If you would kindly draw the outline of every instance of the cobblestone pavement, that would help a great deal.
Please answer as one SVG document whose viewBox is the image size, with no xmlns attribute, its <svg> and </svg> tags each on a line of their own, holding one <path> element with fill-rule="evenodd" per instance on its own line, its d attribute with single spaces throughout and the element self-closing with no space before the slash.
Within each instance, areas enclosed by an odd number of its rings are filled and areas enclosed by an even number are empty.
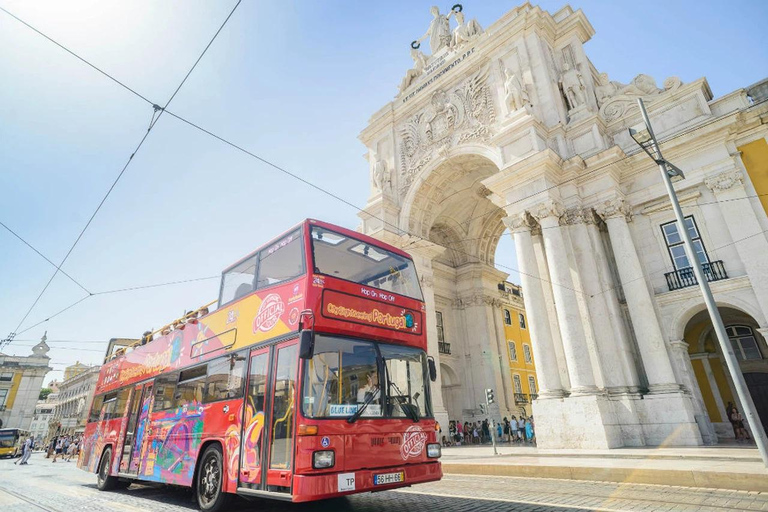
<svg viewBox="0 0 768 512">
<path fill-rule="evenodd" d="M 701 489 L 655 485 L 623 484 L 566 480 L 498 477 L 453 476 L 448 475 L 442 481 L 401 490 L 359 495 L 333 501 L 297 505 L 281 502 L 238 499 L 232 506 L 233 511 L 257 510 L 262 511 L 313 512 L 317 511 L 362 512 L 456 511 L 467 512 L 478 510 L 485 512 L 508 511 L 575 511 L 579 510 L 632 511 L 683 511 L 768 510 L 768 494 L 737 491 Z M 7 512 L 134 511 L 173 512 L 197 510 L 191 491 L 175 488 L 133 485 L 126 491 L 100 492 L 96 489 L 95 477 L 76 468 L 74 462 L 53 464 L 41 454 L 34 454 L 28 466 L 15 466 L 11 460 L 0 460 L 0 510 Z"/>
</svg>

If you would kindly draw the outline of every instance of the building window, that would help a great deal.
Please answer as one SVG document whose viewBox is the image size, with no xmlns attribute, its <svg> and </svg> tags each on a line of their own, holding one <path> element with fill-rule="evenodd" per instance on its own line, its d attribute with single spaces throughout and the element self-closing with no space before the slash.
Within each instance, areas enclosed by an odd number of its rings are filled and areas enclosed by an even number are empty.
<svg viewBox="0 0 768 512">
<path fill-rule="evenodd" d="M 13 372 L 2 372 L 4 373 L 0 373 L 0 381 L 8 382 L 12 381 L 14 374 Z"/>
<path fill-rule="evenodd" d="M 436 314 L 436 326 L 437 330 L 438 342 L 444 342 L 444 333 L 443 320 L 443 316 L 441 312 L 437 311 Z"/>
<path fill-rule="evenodd" d="M 8 389 L 0 389 L 0 407 L 4 407 L 5 405 L 8 392 Z"/>
<path fill-rule="evenodd" d="M 523 393 L 522 388 L 520 375 L 514 374 L 513 377 L 514 388 L 514 392 L 518 394 L 522 394 Z"/>
<path fill-rule="evenodd" d="M 727 333 L 737 359 L 742 360 L 761 360 L 762 356 L 752 330 L 749 326 L 726 326 Z"/>
<path fill-rule="evenodd" d="M 525 362 L 527 363 L 531 363 L 532 361 L 531 350 L 529 345 L 527 344 L 523 344 Z"/>
<path fill-rule="evenodd" d="M 522 313 L 518 313 L 519 319 L 520 328 L 522 329 L 526 329 L 525 317 L 524 316 Z"/>
<path fill-rule="evenodd" d="M 684 244 L 677 225 L 676 221 L 661 225 L 661 227 L 671 259 L 676 270 L 688 268 L 692 266 L 685 252 Z M 708 256 L 702 241 L 695 221 L 693 216 L 687 216 L 685 220 L 689 235 L 692 240 L 695 249 L 701 263 L 704 264 L 709 262 Z"/>
<path fill-rule="evenodd" d="M 535 379 L 533 376 L 529 376 L 528 379 L 529 386 L 529 390 L 530 394 L 537 394 L 537 389 Z"/>
<path fill-rule="evenodd" d="M 517 361 L 517 358 L 516 345 L 514 341 L 508 340 L 508 342 L 509 356 L 511 361 Z"/>
<path fill-rule="evenodd" d="M 505 309 L 504 310 L 504 322 L 506 325 L 510 325 L 512 324 L 511 319 L 511 314 L 509 310 Z"/>
</svg>

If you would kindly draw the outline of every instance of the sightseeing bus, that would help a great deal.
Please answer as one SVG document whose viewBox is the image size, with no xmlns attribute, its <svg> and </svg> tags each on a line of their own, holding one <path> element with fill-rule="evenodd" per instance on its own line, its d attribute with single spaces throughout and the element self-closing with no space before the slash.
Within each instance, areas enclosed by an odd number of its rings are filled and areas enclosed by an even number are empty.
<svg viewBox="0 0 768 512">
<path fill-rule="evenodd" d="M 16 428 L 5 428 L 0 430 L 0 457 L 17 457 L 22 455 L 23 446 L 30 434 L 28 431 Z"/>
<path fill-rule="evenodd" d="M 223 271 L 216 310 L 198 309 L 110 355 L 101 368 L 77 466 L 97 474 L 99 490 L 126 487 L 137 480 L 193 487 L 201 510 L 221 510 L 233 494 L 301 502 L 407 486 L 441 479 L 440 450 L 430 398 L 430 381 L 435 381 L 435 362 L 426 355 L 425 307 L 414 263 L 406 252 L 359 233 L 315 220 L 307 220 Z"/>
</svg>

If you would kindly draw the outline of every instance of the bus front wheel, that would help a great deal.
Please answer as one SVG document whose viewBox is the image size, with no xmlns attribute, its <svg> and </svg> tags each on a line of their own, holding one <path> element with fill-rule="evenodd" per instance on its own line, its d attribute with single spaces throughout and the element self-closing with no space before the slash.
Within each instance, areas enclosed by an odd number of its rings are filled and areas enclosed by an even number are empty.
<svg viewBox="0 0 768 512">
<path fill-rule="evenodd" d="M 118 480 L 116 477 L 109 475 L 112 456 L 112 449 L 108 447 L 103 454 L 99 465 L 97 479 L 97 486 L 100 491 L 109 491 L 115 489 L 118 485 Z"/>
<path fill-rule="evenodd" d="M 205 451 L 202 457 L 198 471 L 196 485 L 196 493 L 198 504 L 201 510 L 205 512 L 218 512 L 224 509 L 228 503 L 231 496 L 223 491 L 224 478 L 224 472 L 223 457 L 221 447 L 217 444 L 211 444 Z"/>
</svg>

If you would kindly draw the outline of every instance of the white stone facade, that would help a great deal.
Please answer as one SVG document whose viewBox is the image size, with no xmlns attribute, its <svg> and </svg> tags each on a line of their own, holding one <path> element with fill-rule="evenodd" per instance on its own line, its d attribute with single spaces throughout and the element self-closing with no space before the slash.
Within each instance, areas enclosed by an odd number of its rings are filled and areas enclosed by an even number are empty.
<svg viewBox="0 0 768 512">
<path fill-rule="evenodd" d="M 48 437 L 58 399 L 58 393 L 52 393 L 44 400 L 39 400 L 35 408 L 34 415 L 29 430 L 38 445 L 42 446 Z"/>
<path fill-rule="evenodd" d="M 710 262 L 722 261 L 727 275 L 712 283 L 718 302 L 750 315 L 761 329 L 768 327 L 768 219 L 736 148 L 767 135 L 768 105 L 751 101 L 745 89 L 714 99 L 704 78 L 685 84 L 673 77 L 658 86 L 653 78 L 640 74 L 629 84 L 615 83 L 593 66 L 582 46 L 595 32 L 584 14 L 567 6 L 552 14 L 525 3 L 468 40 L 443 44 L 408 74 L 397 97 L 373 116 L 360 138 L 368 149 L 372 187 L 360 230 L 412 253 L 421 277 L 430 320 L 439 310 L 453 342 L 452 356 L 439 355 L 434 322 L 428 322 L 429 351 L 441 370 L 432 392 L 435 412 L 440 423 L 455 419 L 471 419 L 487 387 L 506 391 L 503 335 L 498 326 L 495 289 L 507 274 L 494 268 L 494 252 L 499 239 L 508 228 L 514 238 L 539 383 L 539 397 L 533 405 L 539 447 L 600 448 L 651 445 L 698 445 L 716 442 L 715 431 L 700 398 L 686 348 L 680 344 L 688 321 L 705 307 L 696 287 L 674 289 L 674 260 L 661 226 L 675 219 L 656 165 L 632 142 L 627 129 L 641 122 L 636 100 L 643 97 L 666 158 L 685 171 L 686 179 L 675 184 L 685 213 L 694 217 Z M 500 400 L 494 417 L 509 415 L 508 401 Z"/>
<path fill-rule="evenodd" d="M 54 413 L 53 421 L 60 426 L 60 434 L 71 434 L 82 433 L 85 427 L 90 407 L 94 394 L 101 366 L 93 366 L 77 365 L 69 368 L 65 371 L 65 376 L 70 375 L 59 386 L 58 401 Z"/>
<path fill-rule="evenodd" d="M 0 353 L 0 425 L 4 428 L 17 428 L 28 430 L 32 422 L 45 375 L 53 369 L 49 366 L 50 359 L 47 355 L 49 349 L 44 336 L 42 341 L 32 348 L 32 354 L 28 356 L 11 356 Z"/>
</svg>

